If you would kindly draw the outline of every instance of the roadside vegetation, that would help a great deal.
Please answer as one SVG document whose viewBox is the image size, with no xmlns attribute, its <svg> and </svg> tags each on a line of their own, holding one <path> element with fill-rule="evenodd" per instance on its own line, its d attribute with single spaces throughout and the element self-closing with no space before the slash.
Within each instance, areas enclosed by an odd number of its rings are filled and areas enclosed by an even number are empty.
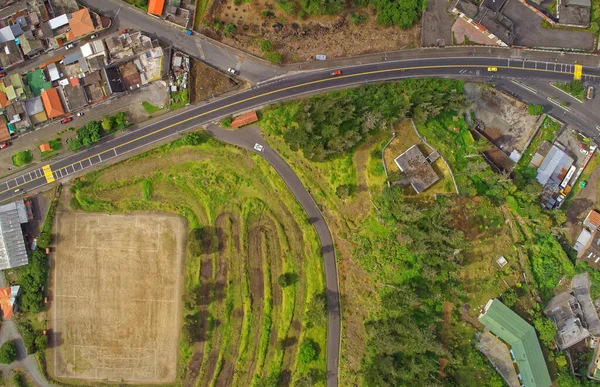
<svg viewBox="0 0 600 387">
<path fill-rule="evenodd" d="M 580 80 L 575 80 L 566 83 L 558 82 L 554 82 L 553 85 L 565 92 L 569 94 L 579 100 L 583 101 L 585 98 L 585 94 L 586 88 Z"/>
<path fill-rule="evenodd" d="M 513 176 L 493 171 L 481 154 L 490 145 L 484 140 L 475 141 L 463 116 L 469 113 L 469 103 L 463 95 L 462 82 L 446 80 L 409 80 L 396 83 L 368 86 L 273 106 L 262 112 L 261 126 L 270 145 L 287 160 L 323 210 L 334 236 L 338 256 L 343 305 L 344 330 L 340 385 L 472 385 L 503 386 L 504 382 L 476 346 L 476 334 L 482 328 L 477 319 L 481 307 L 491 298 L 499 297 L 541 332 L 541 338 L 551 345 L 549 327 L 541 311 L 561 282 L 579 272 L 588 270 L 587 266 L 575 267 L 557 240 L 566 219 L 564 211 L 544 211 L 537 200 L 541 189 L 525 155 Z M 381 160 L 381 151 L 391 137 L 390 126 L 395 128 L 399 140 L 416 142 L 400 128 L 403 117 L 412 117 L 420 134 L 446 159 L 456 178 L 460 195 L 413 195 L 397 184 L 388 187 Z M 553 378 L 560 376 L 561 384 L 577 382 L 559 356 L 550 352 L 548 359 Z M 532 144 L 553 139 L 561 125 L 547 118 Z M 509 263 L 501 269 L 494 261 L 503 255 Z M 397 179 L 392 170 L 389 179 Z M 350 191 L 339 187 L 357 187 Z M 354 97 L 362 103 L 353 104 Z"/>
<path fill-rule="evenodd" d="M 28 164 L 33 160 L 33 156 L 31 152 L 28 150 L 23 151 L 19 152 L 12 156 L 12 161 L 14 166 L 19 167 Z"/>
<path fill-rule="evenodd" d="M 324 386 L 327 324 L 324 296 L 324 276 L 318 239 L 313 227 L 303 211 L 278 175 L 259 156 L 222 144 L 202 133 L 190 133 L 177 141 L 96 172 L 89 173 L 73 183 L 71 206 L 76 209 L 97 212 L 163 211 L 177 214 L 187 219 L 189 230 L 187 256 L 184 278 L 183 323 L 180 346 L 179 383 L 183 385 L 227 385 L 274 386 L 287 381 L 296 381 L 298 386 L 314 376 L 315 382 L 308 385 Z"/>
</svg>

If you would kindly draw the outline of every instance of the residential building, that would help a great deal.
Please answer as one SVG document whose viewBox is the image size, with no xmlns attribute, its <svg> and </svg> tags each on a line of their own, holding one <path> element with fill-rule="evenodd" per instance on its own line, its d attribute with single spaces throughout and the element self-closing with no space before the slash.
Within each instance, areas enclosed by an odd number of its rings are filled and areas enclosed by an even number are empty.
<svg viewBox="0 0 600 387">
<path fill-rule="evenodd" d="M 486 326 L 486 328 L 503 341 L 510 346 L 510 352 L 513 360 L 517 365 L 519 373 L 518 375 L 521 382 L 524 387 L 548 387 L 552 384 L 541 348 L 534 328 L 509 308 L 496 299 L 490 299 L 479 317 L 479 321 Z"/>
<path fill-rule="evenodd" d="M 95 30 L 95 26 L 89 11 L 87 8 L 83 8 L 78 11 L 72 13 L 69 18 L 68 22 L 70 29 L 66 34 L 67 41 L 71 41 L 91 33 Z"/>
<path fill-rule="evenodd" d="M 591 210 L 587 216 L 586 217 L 583 223 L 585 227 L 589 228 L 589 230 L 593 231 L 597 230 L 600 226 L 600 213 L 596 210 Z"/>
<path fill-rule="evenodd" d="M 48 118 L 55 118 L 61 116 L 65 114 L 57 88 L 50 88 L 41 92 L 41 96 L 44 106 Z"/>
<path fill-rule="evenodd" d="M 590 336 L 584 317 L 581 306 L 577 299 L 571 290 L 570 291 L 561 293 L 554 297 L 546 306 L 544 311 L 545 315 L 552 319 L 557 326 L 556 342 L 558 346 L 559 350 L 564 350 L 576 344 Z"/>
<path fill-rule="evenodd" d="M 18 285 L 5 288 L 0 288 L 0 309 L 3 314 L 3 319 L 8 319 L 12 318 L 13 314 L 16 310 L 16 301 L 20 288 Z"/>
</svg>

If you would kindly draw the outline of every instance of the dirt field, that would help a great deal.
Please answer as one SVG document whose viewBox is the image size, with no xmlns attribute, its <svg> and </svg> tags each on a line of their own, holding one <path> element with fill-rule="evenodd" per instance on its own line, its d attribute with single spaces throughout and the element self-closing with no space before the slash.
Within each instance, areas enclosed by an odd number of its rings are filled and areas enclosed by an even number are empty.
<svg viewBox="0 0 600 387">
<path fill-rule="evenodd" d="M 483 87 L 477 84 L 471 83 L 465 84 L 465 92 L 469 98 L 475 102 L 474 111 L 477 122 L 483 124 L 483 132 L 501 149 L 509 155 L 514 149 L 522 153 L 529 139 L 534 133 L 539 116 L 535 116 L 529 115 L 526 104 L 490 87 Z"/>
<path fill-rule="evenodd" d="M 237 84 L 228 77 L 219 71 L 196 60 L 190 59 L 191 64 L 190 79 L 191 91 L 190 100 L 192 103 L 204 100 L 216 95 L 218 95 L 236 88 Z"/>
<path fill-rule="evenodd" d="M 178 217 L 159 214 L 114 215 L 58 211 L 55 227 L 57 243 L 53 273 L 53 295 L 50 307 L 53 316 L 50 320 L 52 337 L 51 351 L 54 367 L 50 371 L 58 378 L 88 379 L 144 383 L 171 382 L 175 380 L 180 323 L 181 277 L 186 229 L 185 222 Z"/>
<path fill-rule="evenodd" d="M 296 62 L 309 60 L 318 54 L 324 54 L 331 58 L 390 51 L 420 46 L 420 27 L 419 23 L 409 30 L 401 30 L 396 27 L 385 27 L 376 23 L 376 17 L 370 10 L 362 8 L 350 9 L 344 14 L 333 16 L 311 16 L 304 20 L 295 15 L 287 14 L 273 2 L 243 2 L 241 6 L 236 6 L 233 0 L 214 0 L 202 23 L 200 23 L 200 32 L 222 41 L 227 44 L 260 56 L 264 55 L 259 48 L 261 40 L 266 39 L 272 41 L 274 50 L 282 54 L 284 63 Z M 223 26 L 230 23 L 236 24 L 237 32 L 229 38 L 222 35 Z M 363 16 L 364 21 L 355 24 L 351 21 L 351 14 Z M 221 21 L 218 31 L 214 28 L 216 20 Z"/>
</svg>

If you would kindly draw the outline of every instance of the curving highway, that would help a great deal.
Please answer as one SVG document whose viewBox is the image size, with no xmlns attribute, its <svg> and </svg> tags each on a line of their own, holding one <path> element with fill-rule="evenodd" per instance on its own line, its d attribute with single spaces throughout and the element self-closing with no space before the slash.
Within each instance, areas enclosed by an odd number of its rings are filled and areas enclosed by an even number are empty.
<svg viewBox="0 0 600 387">
<path fill-rule="evenodd" d="M 37 192 L 47 187 L 50 180 L 58 181 L 100 164 L 120 159 L 124 155 L 131 156 L 142 151 L 150 145 L 226 116 L 254 109 L 280 101 L 307 95 L 369 83 L 395 80 L 411 77 L 440 77 L 477 79 L 492 82 L 519 79 L 525 80 L 570 81 L 574 78 L 575 65 L 563 63 L 512 59 L 476 57 L 460 57 L 456 58 L 436 58 L 393 61 L 345 67 L 341 76 L 331 77 L 329 71 L 302 72 L 294 75 L 266 82 L 252 88 L 207 104 L 197 106 L 158 122 L 145 126 L 76 154 L 49 164 L 50 170 L 45 175 L 42 168 L 0 181 L 0 202 L 4 202 L 28 192 Z M 337 386 L 341 333 L 340 306 L 335 257 L 329 231 L 320 213 L 315 215 L 319 220 L 315 224 L 323 245 L 328 305 L 327 386 Z M 291 181 L 285 177 L 293 173 L 285 163 L 278 162 L 276 155 L 268 148 L 264 156 L 280 173 L 296 197 L 304 197 Z M 600 69 L 595 67 L 583 67 L 583 79 L 589 83 L 600 83 Z M 228 138 L 222 133 L 216 136 L 230 143 L 236 143 L 236 132 L 230 132 L 234 137 Z M 497 73 L 488 71 L 489 66 L 498 67 Z M 582 128 L 586 131 L 594 131 L 596 128 Z M 312 209 L 308 216 L 313 216 Z"/>
</svg>

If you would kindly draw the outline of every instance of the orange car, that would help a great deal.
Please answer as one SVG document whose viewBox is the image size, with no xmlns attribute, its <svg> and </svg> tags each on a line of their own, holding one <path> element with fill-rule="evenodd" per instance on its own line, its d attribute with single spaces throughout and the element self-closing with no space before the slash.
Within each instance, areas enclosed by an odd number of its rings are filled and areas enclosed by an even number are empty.
<svg viewBox="0 0 600 387">
<path fill-rule="evenodd" d="M 331 72 L 331 76 L 340 76 L 342 73 L 342 71 L 340 70 L 335 70 Z"/>
</svg>

